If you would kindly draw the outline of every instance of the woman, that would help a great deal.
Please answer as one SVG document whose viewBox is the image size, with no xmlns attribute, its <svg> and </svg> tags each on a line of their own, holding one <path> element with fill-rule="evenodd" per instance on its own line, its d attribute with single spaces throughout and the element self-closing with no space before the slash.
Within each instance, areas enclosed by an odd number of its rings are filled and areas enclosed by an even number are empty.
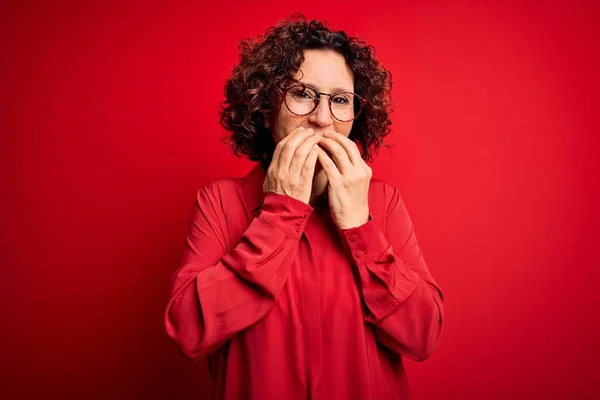
<svg viewBox="0 0 600 400">
<path fill-rule="evenodd" d="M 409 393 L 401 357 L 424 361 L 436 346 L 442 330 L 442 296 L 423 259 L 412 224 L 398 190 L 383 181 L 371 180 L 371 170 L 364 160 L 370 160 L 389 131 L 389 94 L 391 83 L 388 72 L 377 62 L 368 45 L 339 31 L 333 31 L 317 21 L 296 17 L 268 30 L 264 37 L 242 42 L 240 61 L 226 85 L 221 124 L 232 133 L 229 139 L 235 153 L 260 162 L 244 179 L 220 179 L 200 188 L 190 224 L 182 265 L 174 276 L 165 322 L 168 333 L 186 355 L 195 360 L 208 356 L 215 399 L 408 399 Z"/>
</svg>

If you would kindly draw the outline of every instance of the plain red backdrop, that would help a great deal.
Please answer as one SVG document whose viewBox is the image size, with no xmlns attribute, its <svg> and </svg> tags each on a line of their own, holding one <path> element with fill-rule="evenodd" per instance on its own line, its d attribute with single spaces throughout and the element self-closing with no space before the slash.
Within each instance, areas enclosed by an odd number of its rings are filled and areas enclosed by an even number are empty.
<svg viewBox="0 0 600 400">
<path fill-rule="evenodd" d="M 0 398 L 6 399 L 32 397 L 209 399 L 205 364 L 185 360 L 165 334 L 162 320 L 171 275 L 177 267 L 196 190 L 211 178 L 245 175 L 252 164 L 232 156 L 219 140 L 218 109 L 224 82 L 237 59 L 237 43 L 299 10 L 309 18 L 321 18 L 372 43 L 393 75 L 395 107 L 391 151 L 383 150 L 374 165 L 375 175 L 400 187 L 413 219 L 428 265 L 445 292 L 445 331 L 437 351 L 426 363 L 407 363 L 415 399 L 600 399 L 598 284 L 600 263 L 598 70 L 599 11 L 593 2 L 441 2 L 349 2 L 308 0 L 303 2 L 188 2 L 72 1 L 3 3 L 0 15 L 1 242 L 2 286 Z"/>
</svg>

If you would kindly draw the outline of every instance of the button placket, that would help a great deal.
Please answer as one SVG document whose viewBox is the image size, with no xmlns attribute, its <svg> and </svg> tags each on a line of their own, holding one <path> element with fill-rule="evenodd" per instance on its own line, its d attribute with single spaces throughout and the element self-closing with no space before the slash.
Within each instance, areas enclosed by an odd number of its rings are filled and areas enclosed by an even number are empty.
<svg viewBox="0 0 600 400">
<path fill-rule="evenodd" d="M 314 238 L 306 236 L 306 239 L 310 246 L 310 261 L 302 267 L 303 290 L 303 308 L 304 334 L 306 346 L 306 357 L 309 389 L 312 394 L 309 398 L 319 398 L 319 388 L 321 376 L 322 364 L 322 333 L 321 329 L 322 325 L 321 292 L 321 280 L 319 270 L 319 251 L 318 244 L 313 242 Z"/>
</svg>

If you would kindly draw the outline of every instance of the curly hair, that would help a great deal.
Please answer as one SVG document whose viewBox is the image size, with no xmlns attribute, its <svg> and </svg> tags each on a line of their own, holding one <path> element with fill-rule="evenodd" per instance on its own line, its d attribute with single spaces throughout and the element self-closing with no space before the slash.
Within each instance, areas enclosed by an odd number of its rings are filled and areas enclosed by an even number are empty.
<svg viewBox="0 0 600 400">
<path fill-rule="evenodd" d="M 391 122 L 389 116 L 392 110 L 390 94 L 392 84 L 391 73 L 382 66 L 376 57 L 374 48 L 358 38 L 349 36 L 343 31 L 333 31 L 319 20 L 307 21 L 302 14 L 294 14 L 289 20 L 285 20 L 268 29 L 264 35 L 242 41 L 239 46 L 240 58 L 225 86 L 224 92 L 226 99 L 221 103 L 220 124 L 231 134 L 222 139 L 237 156 L 244 156 L 253 161 L 260 161 L 266 169 L 270 163 L 275 146 L 271 132 L 264 123 L 278 114 L 285 95 L 285 90 L 304 61 L 304 50 L 311 49 L 332 50 L 342 55 L 354 76 L 356 93 L 367 100 L 365 107 L 354 123 L 349 138 L 359 145 L 363 159 L 370 162 L 381 146 L 390 147 L 382 143 L 384 138 L 390 133 Z"/>
</svg>

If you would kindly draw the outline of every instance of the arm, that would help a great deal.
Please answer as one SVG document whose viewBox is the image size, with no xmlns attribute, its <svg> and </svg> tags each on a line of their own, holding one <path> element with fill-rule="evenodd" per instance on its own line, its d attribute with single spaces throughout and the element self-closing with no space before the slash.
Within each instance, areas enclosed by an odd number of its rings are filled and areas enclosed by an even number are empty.
<svg viewBox="0 0 600 400">
<path fill-rule="evenodd" d="M 237 246 L 229 251 L 225 247 L 225 233 L 219 227 L 219 221 L 224 217 L 210 189 L 206 187 L 199 191 L 191 218 L 181 267 L 176 272 L 173 277 L 170 296 L 165 316 L 166 331 L 184 353 L 193 360 L 208 355 L 238 332 L 246 328 L 264 317 L 275 303 L 286 280 L 297 249 L 300 235 L 312 210 L 309 205 L 285 195 L 267 192 L 259 215 L 253 219 Z"/>
<path fill-rule="evenodd" d="M 377 341 L 399 354 L 420 362 L 428 358 L 437 344 L 442 331 L 442 318 L 443 314 L 442 293 L 429 272 L 418 244 L 412 223 L 398 190 L 395 188 L 387 213 L 385 233 L 371 219 L 359 227 L 340 230 L 347 252 L 358 272 L 362 294 L 368 310 L 365 320 L 375 326 Z"/>
</svg>

